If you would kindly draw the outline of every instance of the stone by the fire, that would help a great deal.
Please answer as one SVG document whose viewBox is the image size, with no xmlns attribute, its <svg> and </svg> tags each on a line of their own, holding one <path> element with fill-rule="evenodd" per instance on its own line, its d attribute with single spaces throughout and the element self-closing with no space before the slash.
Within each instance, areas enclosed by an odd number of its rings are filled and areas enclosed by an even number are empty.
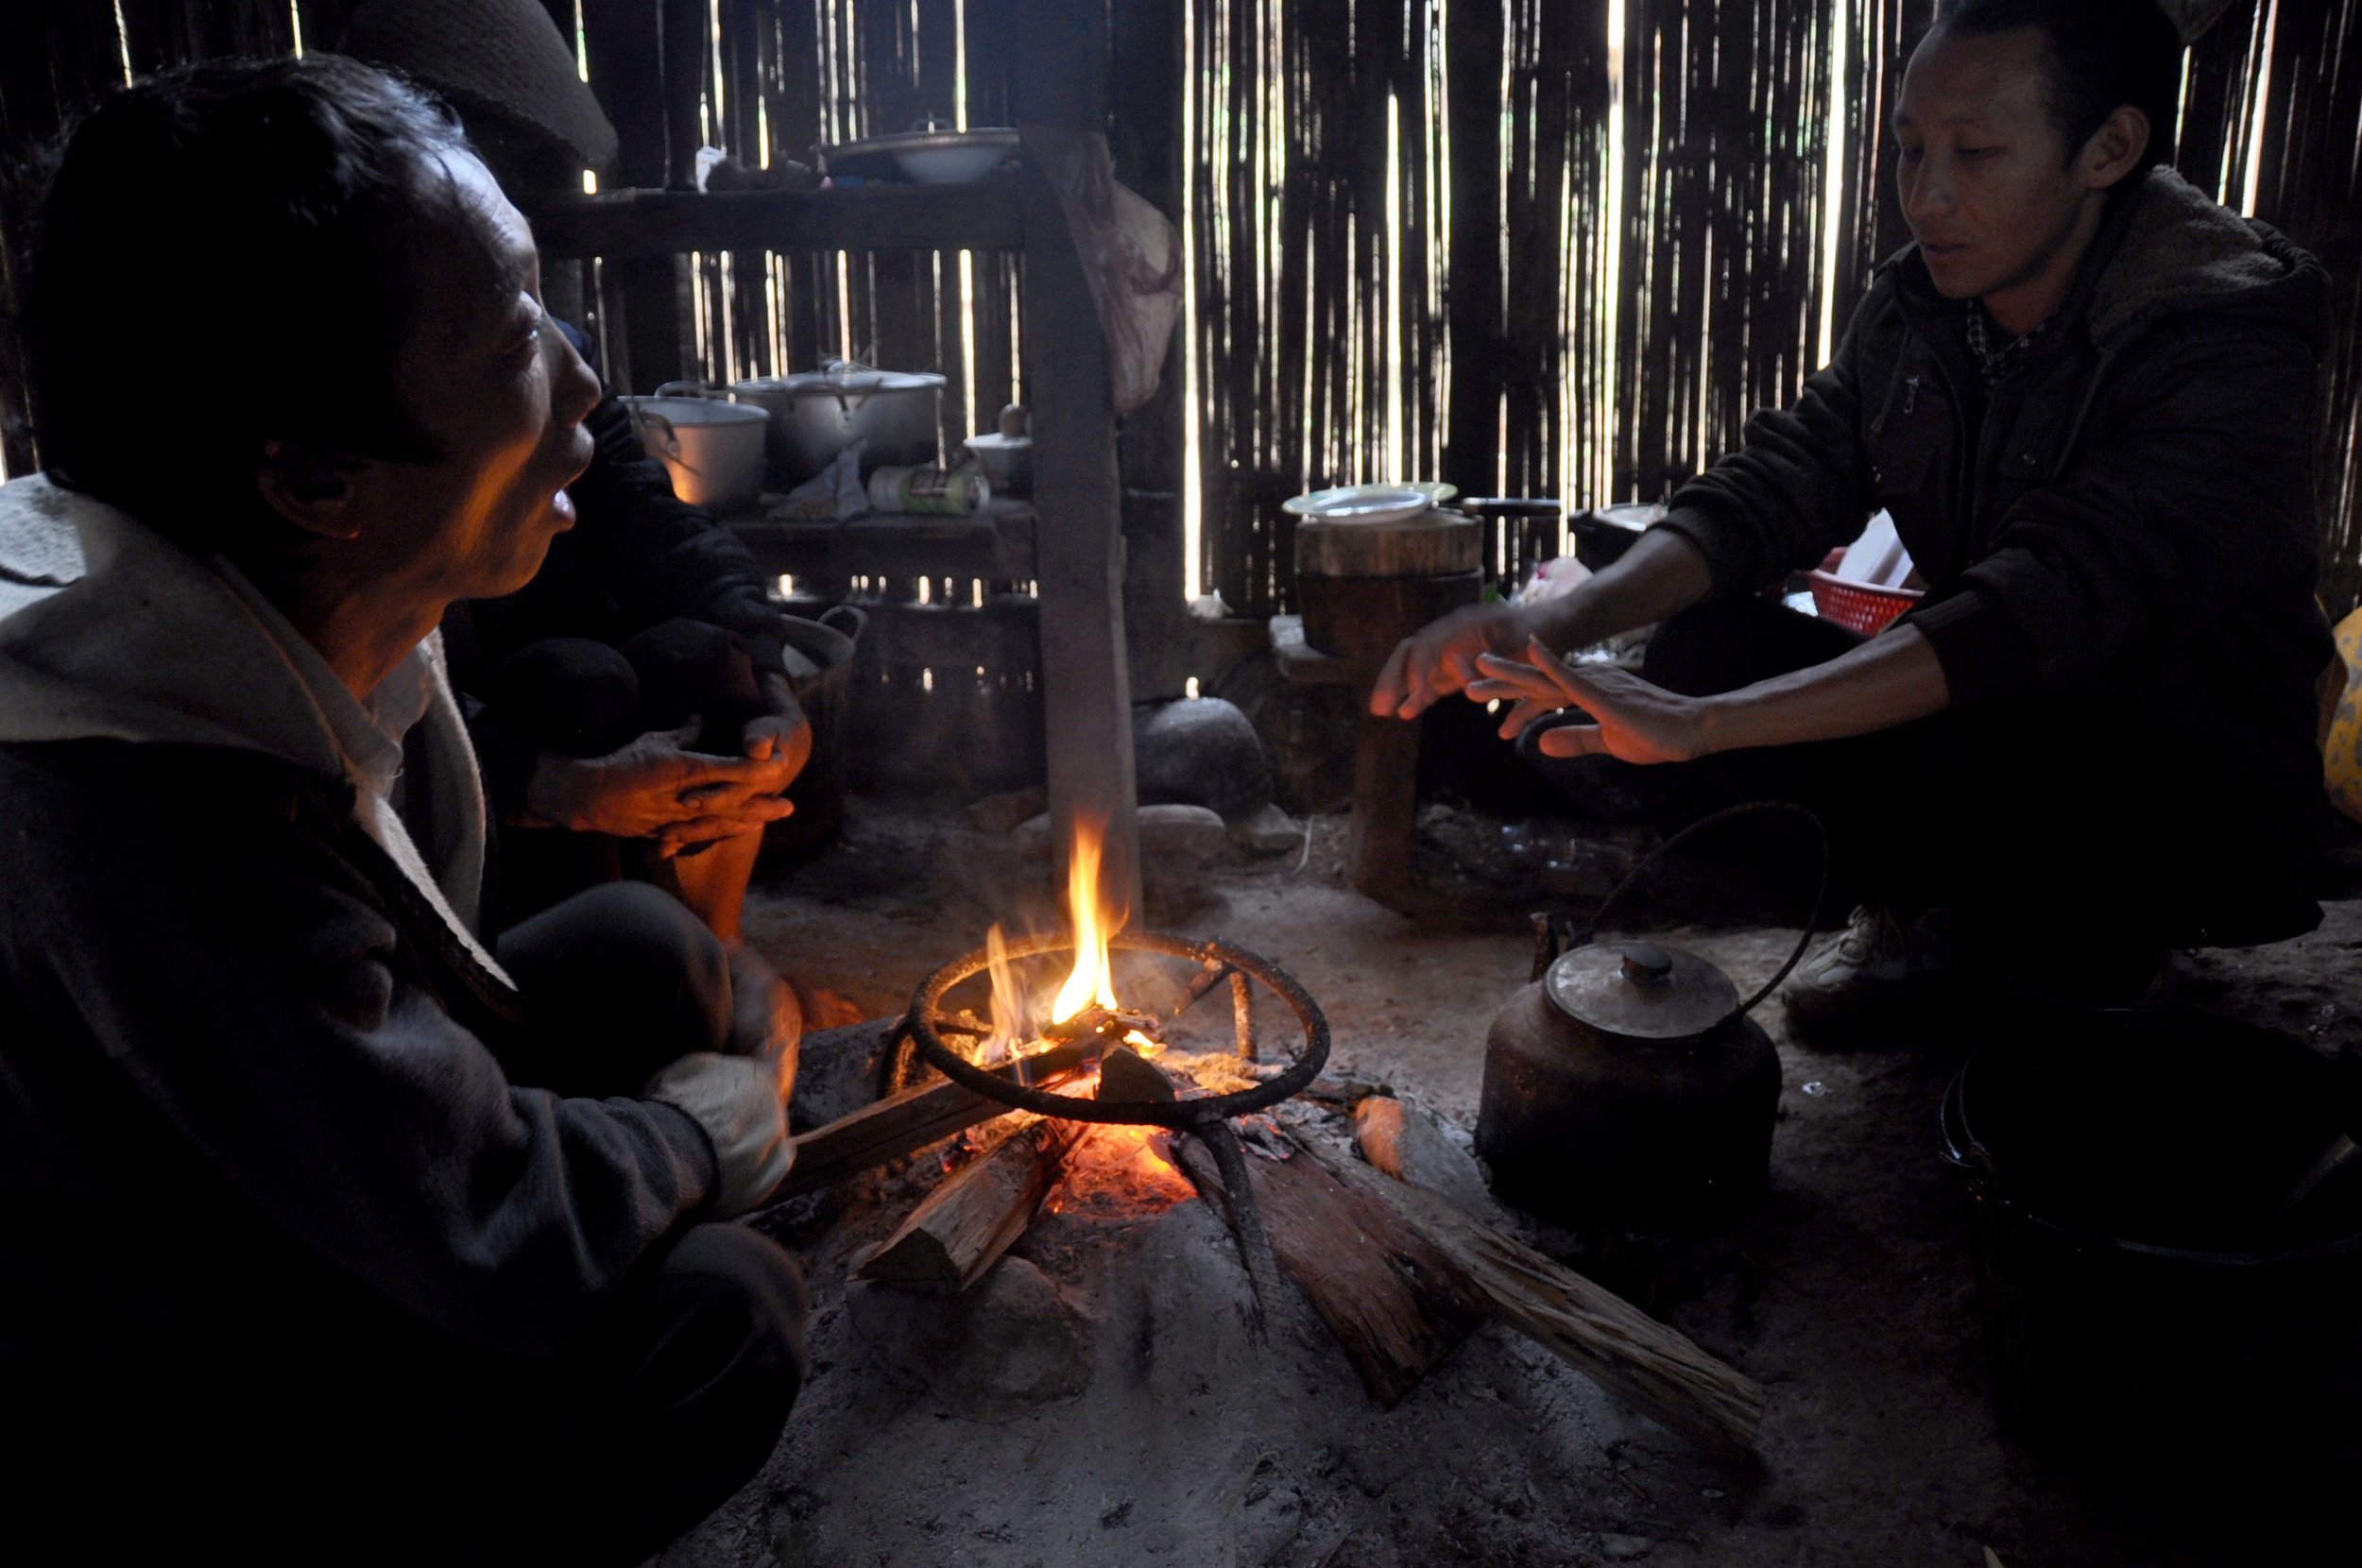
<svg viewBox="0 0 2362 1568">
<path fill-rule="evenodd" d="M 1273 801 L 1270 769 L 1255 727 L 1241 709 L 1221 698 L 1204 697 L 1138 707 L 1134 717 L 1135 768 L 1139 797 L 1143 802 L 1185 804 L 1209 808 L 1230 821 L 1246 817 Z"/>
<path fill-rule="evenodd" d="M 1004 1422 L 1036 1408 L 1075 1399 L 1088 1387 L 1094 1350 L 1082 1315 L 1040 1269 L 1021 1256 L 1004 1256 L 967 1292 L 948 1296 L 921 1295 L 857 1279 L 847 1283 L 847 1297 L 856 1329 L 866 1340 L 881 1370 L 891 1379 L 922 1388 L 949 1414 L 983 1422 Z"/>
<path fill-rule="evenodd" d="M 1231 842 L 1251 854 L 1271 855 L 1294 851 L 1302 845 L 1308 829 L 1275 804 L 1267 804 L 1253 813 L 1229 825 Z"/>
<path fill-rule="evenodd" d="M 791 1129 L 800 1133 L 848 1115 L 874 1100 L 881 1057 L 899 1019 L 885 1017 L 840 1028 L 819 1031 L 805 1035 L 799 1047 L 799 1065 L 790 1103 Z"/>
<path fill-rule="evenodd" d="M 1149 870 L 1196 870 L 1220 856 L 1229 844 L 1229 831 L 1219 814 L 1205 807 L 1171 804 L 1141 806 L 1137 816 L 1141 856 Z M 1013 835 L 1021 855 L 1034 860 L 1048 859 L 1052 841 L 1051 818 L 1046 812 L 1021 825 Z"/>
<path fill-rule="evenodd" d="M 1047 790 L 1036 785 L 988 796 L 971 803 L 966 809 L 968 824 L 978 831 L 997 835 L 1006 835 L 1046 811 L 1048 803 Z"/>
</svg>

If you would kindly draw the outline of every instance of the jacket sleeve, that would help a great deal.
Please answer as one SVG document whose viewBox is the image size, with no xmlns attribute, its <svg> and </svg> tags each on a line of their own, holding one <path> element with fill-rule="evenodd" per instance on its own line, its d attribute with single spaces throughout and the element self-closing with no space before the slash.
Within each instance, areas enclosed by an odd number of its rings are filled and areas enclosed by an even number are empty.
<svg viewBox="0 0 2362 1568">
<path fill-rule="evenodd" d="M 592 463 L 569 490 L 577 507 L 579 538 L 594 571 L 636 630 L 677 616 L 704 621 L 741 634 L 765 672 L 779 670 L 782 648 L 779 611 L 768 600 L 755 561 L 744 543 L 704 511 L 677 500 L 663 466 L 647 455 L 625 407 L 612 394 L 604 397 L 584 422 L 596 442 Z"/>
<path fill-rule="evenodd" d="M 1810 376 L 1793 407 L 1760 410 L 1748 420 L 1740 446 L 1677 491 L 1660 526 L 1687 538 L 1706 557 L 1714 598 L 1753 592 L 1791 571 L 1818 565 L 1829 551 L 1858 537 L 1873 508 L 1867 461 L 1859 436 L 1859 334 L 1880 298 L 1874 293 L 1856 314 L 1831 364 Z"/>
<path fill-rule="evenodd" d="M 424 1322 L 494 1350 L 543 1353 L 564 1346 L 648 1247 L 704 1202 L 716 1178 L 711 1146 L 685 1115 L 648 1100 L 566 1099 L 507 1082 L 488 1048 L 406 976 L 395 929 L 349 863 L 281 813 L 241 805 L 231 811 L 164 808 L 133 819 L 97 812 L 44 839 L 45 886 L 53 891 L 41 946 L 51 983 L 127 1084 L 200 1160 L 300 1247 Z"/>
<path fill-rule="evenodd" d="M 2311 346 L 2299 332 L 2249 319 L 2192 317 L 2148 334 L 2117 362 L 2076 453 L 2058 480 L 2023 495 L 2004 515 L 1992 551 L 1964 572 L 1957 591 L 1910 616 L 1940 658 L 1957 704 L 2038 688 L 2055 692 L 2078 690 L 2151 639 L 2182 639 L 2224 608 L 2262 590 L 2312 583 L 2317 549 L 2309 479 L 2316 371 Z"/>
</svg>

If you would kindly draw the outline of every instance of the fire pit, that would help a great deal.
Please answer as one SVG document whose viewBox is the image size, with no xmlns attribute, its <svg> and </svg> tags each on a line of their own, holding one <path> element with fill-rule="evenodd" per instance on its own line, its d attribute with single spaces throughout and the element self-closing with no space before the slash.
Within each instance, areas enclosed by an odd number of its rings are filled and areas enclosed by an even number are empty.
<svg viewBox="0 0 2362 1568">
<path fill-rule="evenodd" d="M 1380 1407 L 1393 1406 L 1484 1321 L 1498 1316 L 1712 1453 L 1744 1456 L 1761 1412 L 1762 1389 L 1615 1297 L 1407 1178 L 1411 1113 L 1382 1116 L 1344 1084 L 1320 1084 L 1331 1040 L 1322 1011 L 1292 975 L 1228 942 L 1123 931 L 1098 895 L 1096 842 L 1083 834 L 1073 847 L 1068 890 L 1072 933 L 1006 941 L 994 926 L 984 946 L 938 968 L 918 986 L 884 1049 L 883 1097 L 801 1134 L 782 1198 L 894 1166 L 882 1187 L 906 1202 L 913 1181 L 933 1183 L 883 1238 L 848 1253 L 847 1303 L 889 1375 L 928 1388 L 946 1406 L 985 1420 L 1081 1392 L 1096 1365 L 1121 1365 L 1129 1378 L 1179 1357 L 1186 1389 L 1204 1387 L 1230 1314 L 1190 1310 L 1177 1303 L 1232 1271 L 1230 1242 L 1243 1266 L 1242 1292 L 1212 1285 L 1258 1355 L 1298 1355 L 1309 1307 Z M 1119 1247 L 1127 1257 L 1213 1265 L 1100 1294 L 1140 1304 L 1132 1329 L 1093 1329 L 1111 1316 L 1068 1304 L 1043 1264 L 1081 1278 Z M 1257 1021 L 1258 988 L 1279 999 L 1300 1038 L 1283 1061 L 1265 1061 Z M 1190 1018 L 1205 998 L 1228 992 L 1229 1030 Z M 934 1072 L 905 1084 L 903 1067 L 922 1062 Z M 1316 1385 L 1319 1373 L 1298 1362 L 1288 1374 Z M 1113 959 L 1129 954 L 1121 998 Z"/>
<path fill-rule="evenodd" d="M 1155 1127 L 1194 1135 L 1207 1144 L 1229 1198 L 1225 1210 L 1259 1298 L 1268 1296 L 1277 1277 L 1231 1118 L 1260 1112 L 1296 1096 L 1314 1082 L 1328 1057 L 1330 1031 L 1318 1005 L 1293 978 L 1265 959 L 1218 940 L 1190 940 L 1156 932 L 1124 932 L 1098 899 L 1096 842 L 1086 834 L 1074 846 L 1069 890 L 1074 934 L 1003 943 L 996 927 L 984 946 L 933 971 L 915 992 L 900 1034 L 924 1061 L 959 1087 L 1014 1111 L 1060 1121 Z M 1242 1089 L 1185 1091 L 1149 1060 L 1166 1050 L 1164 1033 L 1206 997 L 1225 987 L 1232 1002 L 1233 1048 L 1241 1076 L 1260 1080 Z M 1123 1008 L 1115 997 L 1113 952 L 1151 954 L 1195 963 L 1197 971 L 1165 1017 Z M 1289 1065 L 1266 1076 L 1258 1035 L 1254 989 L 1257 981 L 1281 1000 L 1301 1029 L 1301 1046 Z M 1032 1017 L 1017 965 L 1070 952 L 1072 963 L 1045 1020 Z M 991 978 L 991 1023 L 945 1007 L 951 992 L 983 975 Z M 1090 1097 L 1048 1086 L 1049 1078 L 1081 1081 L 1096 1075 Z M 956 1048 L 945 1035 L 965 1038 L 967 1049 Z"/>
</svg>

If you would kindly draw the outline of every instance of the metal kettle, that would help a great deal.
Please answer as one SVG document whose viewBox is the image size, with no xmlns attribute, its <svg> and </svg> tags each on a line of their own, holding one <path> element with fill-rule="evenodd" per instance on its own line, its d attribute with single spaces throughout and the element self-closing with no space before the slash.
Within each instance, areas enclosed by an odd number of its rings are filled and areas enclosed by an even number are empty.
<svg viewBox="0 0 2362 1568">
<path fill-rule="evenodd" d="M 1782 1082 L 1779 1057 L 1767 1033 L 1746 1015 L 1786 978 L 1808 945 L 1827 879 L 1824 847 L 1821 892 L 1802 940 L 1772 981 L 1743 1002 L 1734 982 L 1709 961 L 1686 949 L 1649 941 L 1576 945 L 1561 954 L 1556 924 L 1538 914 L 1535 977 L 1495 1017 L 1488 1033 L 1476 1141 L 1502 1199 L 1553 1221 L 1691 1228 L 1724 1222 L 1762 1198 L 1768 1186 L 1770 1148 Z M 1601 905 L 1592 929 L 1654 861 L 1691 835 L 1737 814 L 1772 810 L 1810 815 L 1785 804 L 1754 803 L 1711 815 L 1665 843 Z"/>
</svg>

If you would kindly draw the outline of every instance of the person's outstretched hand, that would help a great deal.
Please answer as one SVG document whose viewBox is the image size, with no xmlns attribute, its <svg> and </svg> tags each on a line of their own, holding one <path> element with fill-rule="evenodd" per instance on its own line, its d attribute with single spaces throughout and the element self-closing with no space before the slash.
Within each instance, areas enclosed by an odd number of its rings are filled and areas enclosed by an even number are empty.
<svg viewBox="0 0 2362 1568">
<path fill-rule="evenodd" d="M 1388 659 L 1373 687 L 1369 710 L 1377 716 L 1414 719 L 1443 697 L 1463 690 L 1481 676 L 1477 661 L 1482 655 L 1519 655 L 1534 639 L 1534 621 L 1524 607 L 1497 602 L 1455 610 L 1404 639 Z"/>
<path fill-rule="evenodd" d="M 605 757 L 578 759 L 544 753 L 526 786 L 526 817 L 536 824 L 633 839 L 657 839 L 663 853 L 752 829 L 791 813 L 793 808 L 779 796 L 802 762 L 801 755 L 733 758 L 709 756 L 686 750 L 698 735 L 702 721 L 694 717 L 676 730 L 650 731 Z"/>
<path fill-rule="evenodd" d="M 1535 744 L 1545 756 L 1564 758 L 1602 753 L 1635 764 L 1690 760 L 1714 749 L 1705 731 L 1706 702 L 1666 690 L 1628 672 L 1609 666 L 1570 666 L 1534 640 L 1518 659 L 1487 653 L 1479 656 L 1482 677 L 1468 686 L 1468 695 L 1475 700 L 1505 699 L 1513 704 L 1499 727 L 1503 739 L 1514 738 L 1546 713 L 1577 707 L 1594 722 L 1559 725 L 1543 732 Z"/>
</svg>

